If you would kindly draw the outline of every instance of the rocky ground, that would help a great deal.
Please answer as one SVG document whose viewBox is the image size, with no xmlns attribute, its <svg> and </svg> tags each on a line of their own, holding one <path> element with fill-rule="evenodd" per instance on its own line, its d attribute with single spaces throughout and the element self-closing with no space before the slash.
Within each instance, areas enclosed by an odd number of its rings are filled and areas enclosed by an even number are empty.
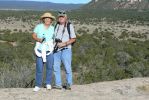
<svg viewBox="0 0 149 100">
<path fill-rule="evenodd" d="M 53 90 L 49 91 L 44 88 L 40 89 L 42 90 L 38 92 L 34 92 L 33 93 L 32 88 L 11 88 L 0 89 L 0 100 L 148 100 L 149 96 L 148 88 L 145 87 L 149 85 L 149 78 L 136 78 L 132 79 L 128 79 L 116 81 L 103 82 L 90 84 L 84 85 L 75 85 L 73 86 L 71 91 L 67 90 L 57 90 L 51 89 Z"/>
</svg>

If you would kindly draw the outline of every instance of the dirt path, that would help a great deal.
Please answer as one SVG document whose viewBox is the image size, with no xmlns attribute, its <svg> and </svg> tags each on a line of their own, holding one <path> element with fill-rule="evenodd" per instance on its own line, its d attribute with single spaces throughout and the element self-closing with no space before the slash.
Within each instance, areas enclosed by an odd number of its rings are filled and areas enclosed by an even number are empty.
<svg viewBox="0 0 149 100">
<path fill-rule="evenodd" d="M 144 85 L 148 85 L 149 83 L 149 78 L 133 78 L 135 79 L 131 79 L 115 81 L 106 82 L 96 83 L 85 85 L 75 85 L 73 86 L 71 91 L 67 90 L 54 90 L 49 91 L 44 88 L 40 89 L 42 90 L 38 92 L 33 92 L 31 88 L 26 89 L 21 88 L 7 89 L 0 89 L 0 100 L 149 100 L 149 92 L 143 92 L 143 91 L 138 89 L 138 87 L 140 87 Z"/>
</svg>

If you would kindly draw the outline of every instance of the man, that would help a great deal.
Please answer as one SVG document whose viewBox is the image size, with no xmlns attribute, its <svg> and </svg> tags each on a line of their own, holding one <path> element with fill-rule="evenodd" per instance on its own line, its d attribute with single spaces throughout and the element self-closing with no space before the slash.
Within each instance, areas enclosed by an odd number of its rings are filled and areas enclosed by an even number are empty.
<svg viewBox="0 0 149 100">
<path fill-rule="evenodd" d="M 54 52 L 54 66 L 53 70 L 54 68 L 55 82 L 55 86 L 52 88 L 61 89 L 62 89 L 61 72 L 61 60 L 64 65 L 66 73 L 66 80 L 67 84 L 66 85 L 66 89 L 69 89 L 70 90 L 73 83 L 72 80 L 72 70 L 71 66 L 72 56 L 72 52 L 71 47 L 72 49 L 72 45 L 76 40 L 76 36 L 74 30 L 74 28 L 72 24 L 68 22 L 67 13 L 66 15 L 65 11 L 61 11 L 60 13 L 59 11 L 58 18 L 58 22 L 56 26 L 55 27 L 55 39 L 58 40 L 62 41 L 57 43 L 58 48 L 59 49 Z"/>
</svg>

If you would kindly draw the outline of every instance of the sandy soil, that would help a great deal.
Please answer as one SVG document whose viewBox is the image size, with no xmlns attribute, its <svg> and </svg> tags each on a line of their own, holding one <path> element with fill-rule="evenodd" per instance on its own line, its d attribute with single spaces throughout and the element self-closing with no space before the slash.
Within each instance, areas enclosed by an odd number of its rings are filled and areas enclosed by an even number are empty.
<svg viewBox="0 0 149 100">
<path fill-rule="evenodd" d="M 38 92 L 34 92 L 33 93 L 32 88 L 15 88 L 9 89 L 11 88 L 4 89 L 0 89 L 0 100 L 148 100 L 149 96 L 149 92 L 145 92 L 139 89 L 138 87 L 149 84 L 149 78 L 135 78 L 133 79 L 128 79 L 116 81 L 103 82 L 90 84 L 84 85 L 75 85 L 73 86 L 71 91 L 69 90 L 55 90 L 53 89 L 49 91 L 44 88 L 43 88 Z"/>
</svg>

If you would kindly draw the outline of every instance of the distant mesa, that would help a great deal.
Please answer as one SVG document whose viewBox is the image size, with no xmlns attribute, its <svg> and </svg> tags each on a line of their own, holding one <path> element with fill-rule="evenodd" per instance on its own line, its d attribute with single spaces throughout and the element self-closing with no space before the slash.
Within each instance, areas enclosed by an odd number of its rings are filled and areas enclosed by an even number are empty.
<svg viewBox="0 0 149 100">
<path fill-rule="evenodd" d="M 83 6 L 82 9 L 99 9 L 97 10 L 102 9 L 137 9 L 142 10 L 149 9 L 149 0 L 92 0 L 92 1 L 88 3 L 89 4 Z"/>
</svg>

